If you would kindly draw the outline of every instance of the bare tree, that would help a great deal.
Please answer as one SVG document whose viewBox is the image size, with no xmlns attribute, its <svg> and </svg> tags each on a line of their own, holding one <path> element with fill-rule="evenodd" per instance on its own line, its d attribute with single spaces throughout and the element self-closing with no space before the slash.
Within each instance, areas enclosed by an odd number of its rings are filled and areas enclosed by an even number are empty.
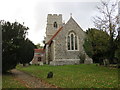
<svg viewBox="0 0 120 90">
<path fill-rule="evenodd" d="M 117 3 L 118 3 L 117 0 L 116 1 L 116 2 L 112 2 L 111 0 L 105 1 L 103 1 L 101 0 L 101 4 L 100 5 L 96 7 L 99 12 L 99 15 L 101 16 L 95 16 L 93 19 L 94 24 L 96 28 L 104 31 L 108 32 L 110 36 L 114 34 L 115 34 L 115 32 L 117 24 L 118 18 L 118 14 L 116 13 L 117 11 Z"/>
<path fill-rule="evenodd" d="M 101 0 L 101 4 L 100 5 L 96 7 L 99 12 L 99 16 L 95 16 L 93 19 L 93 21 L 95 25 L 96 28 L 102 30 L 106 32 L 110 35 L 109 42 L 109 46 L 108 57 L 110 61 L 110 63 L 113 63 L 114 56 L 115 50 L 114 39 L 117 29 L 118 17 L 117 10 L 118 6 L 117 8 L 118 1 L 117 0 L 113 2 L 112 0 L 103 1 Z"/>
</svg>

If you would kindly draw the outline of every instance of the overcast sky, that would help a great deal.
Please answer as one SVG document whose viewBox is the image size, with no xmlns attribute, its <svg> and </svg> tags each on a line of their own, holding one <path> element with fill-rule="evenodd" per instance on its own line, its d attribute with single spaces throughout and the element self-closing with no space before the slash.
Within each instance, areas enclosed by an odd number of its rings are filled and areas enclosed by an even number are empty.
<svg viewBox="0 0 120 90">
<path fill-rule="evenodd" d="M 69 20 L 70 16 L 70 13 L 72 13 L 72 16 L 75 20 L 80 26 L 84 31 L 89 28 L 95 27 L 92 21 L 92 17 L 96 15 L 97 13 L 97 11 L 95 7 L 99 4 L 100 0 L 67 0 L 63 0 L 59 1 L 55 0 L 49 1 L 51 0 L 46 0 L 42 1 L 38 0 L 0 0 L 0 20 L 3 20 L 12 22 L 16 21 L 21 23 L 24 22 L 25 24 L 25 26 L 27 26 L 30 28 L 28 32 L 28 38 L 36 44 L 38 43 L 42 43 L 43 40 L 45 35 L 47 19 L 47 14 L 62 14 L 63 18 L 63 21 L 65 21 L 65 23 Z"/>
</svg>

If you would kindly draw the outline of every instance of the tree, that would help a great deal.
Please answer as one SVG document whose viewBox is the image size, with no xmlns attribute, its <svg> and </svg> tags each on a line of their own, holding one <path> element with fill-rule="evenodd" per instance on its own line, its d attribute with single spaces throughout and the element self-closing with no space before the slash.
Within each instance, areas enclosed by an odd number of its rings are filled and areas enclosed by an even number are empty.
<svg viewBox="0 0 120 90">
<path fill-rule="evenodd" d="M 24 53 L 26 49 L 27 48 L 23 49 L 20 48 L 22 48 L 26 47 L 24 46 L 28 47 L 27 50 L 31 50 L 31 46 L 30 48 L 31 45 L 28 44 L 26 40 L 26 37 L 27 31 L 29 28 L 25 26 L 23 25 L 25 24 L 21 24 L 17 22 L 11 23 L 8 21 L 7 22 L 3 20 L 1 21 L 0 22 L 2 26 L 2 40 L 3 38 L 2 43 L 2 71 L 5 72 L 11 69 L 15 68 L 16 65 L 18 65 L 16 64 L 20 62 L 21 58 L 23 59 L 27 59 L 26 58 L 22 58 L 22 56 L 26 56 L 28 55 L 28 51 L 26 54 Z"/>
<path fill-rule="evenodd" d="M 115 56 L 117 60 L 117 62 L 119 65 L 120 67 L 120 29 L 118 32 L 118 35 L 115 41 L 116 48 L 115 55 Z"/>
<path fill-rule="evenodd" d="M 40 43 L 39 43 L 35 46 L 39 49 L 44 47 L 43 46 L 42 47 Z"/>
<path fill-rule="evenodd" d="M 98 63 L 102 63 L 103 61 L 103 59 L 107 58 L 108 49 L 109 45 L 109 35 L 105 32 L 97 29 L 91 28 L 92 29 L 88 29 L 86 32 L 87 36 L 87 38 L 84 43 L 84 45 L 83 45 L 85 50 L 89 57 L 93 58 L 93 62 Z"/>
<path fill-rule="evenodd" d="M 110 35 L 109 44 L 110 44 L 109 47 L 109 59 L 111 63 L 113 62 L 115 49 L 114 43 L 114 39 L 116 31 L 116 28 L 118 20 L 118 16 L 116 12 L 117 8 L 116 10 L 117 6 L 117 1 L 115 2 L 113 2 L 109 0 L 107 1 L 109 2 L 101 1 L 101 5 L 99 6 L 97 6 L 97 10 L 99 11 L 99 15 L 101 16 L 97 16 L 93 18 L 95 19 L 93 21 L 97 29 L 99 29 L 106 32 Z"/>
<path fill-rule="evenodd" d="M 86 38 L 83 46 L 87 54 L 91 59 L 93 55 L 93 53 L 92 40 L 90 36 L 87 34 L 87 38 Z"/>
<path fill-rule="evenodd" d="M 25 65 L 25 63 L 30 63 L 28 62 L 32 61 L 34 54 L 34 50 L 36 47 L 28 38 L 21 43 L 21 47 L 19 48 L 18 53 L 19 60 L 21 64 Z"/>
<path fill-rule="evenodd" d="M 113 35 L 115 33 L 115 29 L 117 25 L 118 19 L 118 14 L 116 12 L 117 8 L 116 10 L 117 6 L 118 1 L 117 3 L 117 1 L 115 2 L 110 1 L 112 0 L 104 1 L 101 0 L 101 2 L 100 6 L 98 6 L 96 7 L 99 12 L 99 16 L 95 16 L 93 19 L 93 21 L 97 29 L 102 30 L 107 32 L 111 35 Z"/>
<path fill-rule="evenodd" d="M 1 23 L 0 26 L 0 60 L 2 60 L 2 28 Z M 0 75 L 2 72 L 2 61 L 0 63 Z"/>
</svg>

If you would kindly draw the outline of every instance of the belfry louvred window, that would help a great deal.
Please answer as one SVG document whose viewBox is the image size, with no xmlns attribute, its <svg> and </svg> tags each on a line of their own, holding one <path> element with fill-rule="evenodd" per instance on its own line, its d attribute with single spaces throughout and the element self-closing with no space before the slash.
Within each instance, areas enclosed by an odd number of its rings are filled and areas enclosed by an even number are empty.
<svg viewBox="0 0 120 90">
<path fill-rule="evenodd" d="M 70 50 L 78 50 L 78 40 L 76 34 L 73 32 L 69 33 L 69 34 L 67 38 L 67 49 Z"/>
<path fill-rule="evenodd" d="M 57 28 L 57 22 L 54 22 L 54 28 Z"/>
</svg>

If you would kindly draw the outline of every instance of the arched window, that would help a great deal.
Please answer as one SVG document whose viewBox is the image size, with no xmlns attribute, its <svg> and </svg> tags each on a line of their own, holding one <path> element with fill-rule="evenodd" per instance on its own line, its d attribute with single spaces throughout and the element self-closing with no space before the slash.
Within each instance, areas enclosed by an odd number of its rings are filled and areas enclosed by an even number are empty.
<svg viewBox="0 0 120 90">
<path fill-rule="evenodd" d="M 71 34 L 71 50 L 74 50 L 74 36 L 75 35 Z"/>
<path fill-rule="evenodd" d="M 68 36 L 68 50 L 70 50 L 70 36 Z"/>
<path fill-rule="evenodd" d="M 78 48 L 77 45 L 78 47 L 77 42 L 77 36 L 75 36 L 75 50 L 78 50 Z"/>
<path fill-rule="evenodd" d="M 54 28 L 57 28 L 57 22 L 54 22 Z"/>
<path fill-rule="evenodd" d="M 73 32 L 69 33 L 69 34 L 67 38 L 67 49 L 70 50 L 78 50 L 78 40 L 76 34 Z"/>
</svg>

